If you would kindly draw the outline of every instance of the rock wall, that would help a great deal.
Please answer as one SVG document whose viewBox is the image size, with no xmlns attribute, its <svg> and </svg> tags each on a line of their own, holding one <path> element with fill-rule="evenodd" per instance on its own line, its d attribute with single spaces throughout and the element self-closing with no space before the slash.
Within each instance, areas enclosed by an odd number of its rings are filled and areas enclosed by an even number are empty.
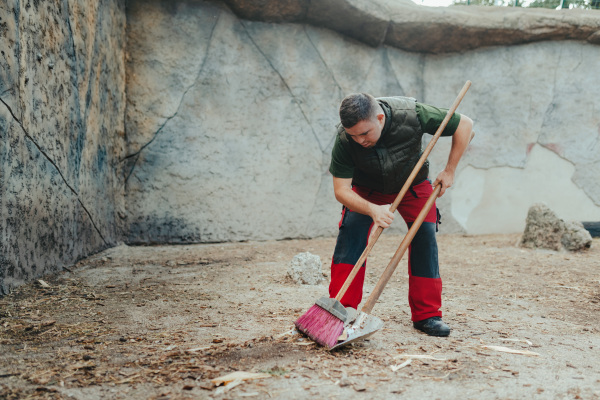
<svg viewBox="0 0 600 400">
<path fill-rule="evenodd" d="M 593 90 L 600 82 L 596 71 L 600 47 L 584 41 L 548 41 L 504 47 L 483 47 L 464 53 L 438 54 L 428 46 L 421 53 L 409 52 L 390 45 L 389 32 L 366 45 L 334 30 L 317 27 L 310 9 L 297 8 L 305 2 L 257 2 L 226 2 L 242 17 L 303 23 L 254 22 L 239 17 L 223 3 L 198 1 L 132 1 L 128 2 L 127 123 L 128 156 L 125 163 L 128 240 L 133 243 L 170 242 L 179 243 L 334 235 L 341 208 L 334 198 L 328 167 L 339 101 L 350 92 L 365 91 L 377 96 L 404 95 L 447 108 L 467 79 L 474 83 L 459 110 L 475 120 L 477 135 L 457 172 L 457 184 L 439 203 L 443 215 L 442 232 L 492 233 L 522 231 L 528 206 L 542 200 L 567 219 L 596 221 L 600 216 L 599 160 L 600 99 Z M 532 21 L 526 10 L 509 18 L 483 16 L 481 20 L 463 19 L 464 24 L 485 27 L 486 21 L 518 31 L 534 30 L 531 23 L 520 28 L 516 21 Z M 434 175 L 443 167 L 451 144 L 449 139 L 441 139 L 430 158 Z M 570 38 L 563 13 L 550 22 L 544 13 L 546 25 L 560 25 L 564 38 Z M 587 39 L 597 30 L 600 14 L 587 14 Z M 359 1 L 341 1 L 346 5 L 367 4 Z M 353 12 L 360 8 L 347 7 L 338 13 Z M 322 10 L 321 18 L 333 12 Z M 465 35 L 448 43 L 467 39 Z M 457 12 L 449 12 L 454 22 Z"/>
<path fill-rule="evenodd" d="M 123 0 L 89 2 L 84 0 L 40 1 L 5 0 L 0 5 L 0 294 L 23 282 L 73 263 L 81 258 L 115 244 L 121 237 L 122 227 L 116 214 L 124 212 L 123 181 L 119 171 L 119 162 L 124 156 L 125 69 L 124 64 L 125 29 L 125 5 Z"/>
</svg>

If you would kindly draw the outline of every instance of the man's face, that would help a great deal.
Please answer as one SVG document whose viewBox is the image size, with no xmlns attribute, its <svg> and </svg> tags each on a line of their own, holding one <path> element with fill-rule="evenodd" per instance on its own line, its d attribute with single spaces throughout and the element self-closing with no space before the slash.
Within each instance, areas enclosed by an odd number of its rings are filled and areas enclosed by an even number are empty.
<svg viewBox="0 0 600 400">
<path fill-rule="evenodd" d="M 366 148 L 374 147 L 381 135 L 381 133 L 385 123 L 385 117 L 382 111 L 377 116 L 367 120 L 363 120 L 359 122 L 351 128 L 345 128 L 346 132 L 350 135 L 355 142 Z"/>
</svg>

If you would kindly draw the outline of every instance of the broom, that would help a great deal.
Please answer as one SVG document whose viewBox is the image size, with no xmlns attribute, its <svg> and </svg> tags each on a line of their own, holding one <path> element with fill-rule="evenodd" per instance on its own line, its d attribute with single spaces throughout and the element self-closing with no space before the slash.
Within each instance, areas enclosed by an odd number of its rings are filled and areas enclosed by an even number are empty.
<svg viewBox="0 0 600 400">
<path fill-rule="evenodd" d="M 338 338 L 342 334 L 347 316 L 346 310 L 340 302 L 371 250 L 383 231 L 383 227 L 378 227 L 359 259 L 346 279 L 342 287 L 333 299 L 325 297 L 321 298 L 295 322 L 295 327 L 320 345 L 330 348 L 336 345 Z M 470 87 L 471 82 L 467 80 L 442 122 L 412 171 L 390 208 L 390 212 L 394 213 L 408 190 L 447 124 Z"/>
</svg>

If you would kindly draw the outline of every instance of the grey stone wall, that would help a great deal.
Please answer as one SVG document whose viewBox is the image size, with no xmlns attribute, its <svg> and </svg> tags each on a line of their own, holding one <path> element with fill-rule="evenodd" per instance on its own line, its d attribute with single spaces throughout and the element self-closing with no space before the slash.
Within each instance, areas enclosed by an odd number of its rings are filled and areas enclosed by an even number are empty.
<svg viewBox="0 0 600 400">
<path fill-rule="evenodd" d="M 125 29 L 125 3 L 121 0 L 87 2 L 83 0 L 41 1 L 4 0 L 0 5 L 0 294 L 23 282 L 73 263 L 81 258 L 115 244 L 120 240 L 122 229 L 117 214 L 124 212 L 123 185 L 118 163 L 124 156 L 125 69 L 124 64 Z"/>
<path fill-rule="evenodd" d="M 597 184 L 600 123 L 600 99 L 591 88 L 599 86 L 600 75 L 595 73 L 600 47 L 581 41 L 549 41 L 504 47 L 487 47 L 464 53 L 443 54 L 411 53 L 385 44 L 372 47 L 330 30 L 299 23 L 252 22 L 238 17 L 220 2 L 131 1 L 128 8 L 127 119 L 128 158 L 126 183 L 128 240 L 133 243 L 170 242 L 177 243 L 321 236 L 335 234 L 341 208 L 334 198 L 328 168 L 339 101 L 350 92 L 365 91 L 377 96 L 406 95 L 441 107 L 449 107 L 467 78 L 474 83 L 459 110 L 475 120 L 477 136 L 460 165 L 456 186 L 438 202 L 443 214 L 442 232 L 492 233 L 521 231 L 529 205 L 544 200 L 562 217 L 575 220 L 600 218 L 600 192 Z M 444 167 L 451 141 L 443 137 L 430 157 L 433 177 Z M 258 19 L 248 2 L 230 2 L 236 11 Z M 274 8 L 269 19 L 277 12 L 300 22 L 307 15 Z M 402 222 L 396 222 L 394 229 L 404 230 Z"/>
</svg>

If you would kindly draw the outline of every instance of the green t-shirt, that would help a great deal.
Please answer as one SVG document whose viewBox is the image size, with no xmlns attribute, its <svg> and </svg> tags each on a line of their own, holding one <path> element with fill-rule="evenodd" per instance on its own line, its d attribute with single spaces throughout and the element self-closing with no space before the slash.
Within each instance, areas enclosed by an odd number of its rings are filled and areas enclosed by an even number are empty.
<svg viewBox="0 0 600 400">
<path fill-rule="evenodd" d="M 329 171 L 334 177 L 343 178 L 352 178 L 355 166 L 351 156 L 341 143 L 339 136 L 336 131 L 336 138 L 332 152 L 332 156 Z M 441 124 L 449 109 L 440 108 L 416 102 L 416 109 L 417 115 L 422 128 L 423 132 L 433 135 L 437 130 Z M 460 121 L 460 114 L 455 113 L 450 119 L 441 136 L 452 136 L 455 132 Z M 388 116 L 388 112 L 386 112 L 386 119 Z"/>
</svg>

